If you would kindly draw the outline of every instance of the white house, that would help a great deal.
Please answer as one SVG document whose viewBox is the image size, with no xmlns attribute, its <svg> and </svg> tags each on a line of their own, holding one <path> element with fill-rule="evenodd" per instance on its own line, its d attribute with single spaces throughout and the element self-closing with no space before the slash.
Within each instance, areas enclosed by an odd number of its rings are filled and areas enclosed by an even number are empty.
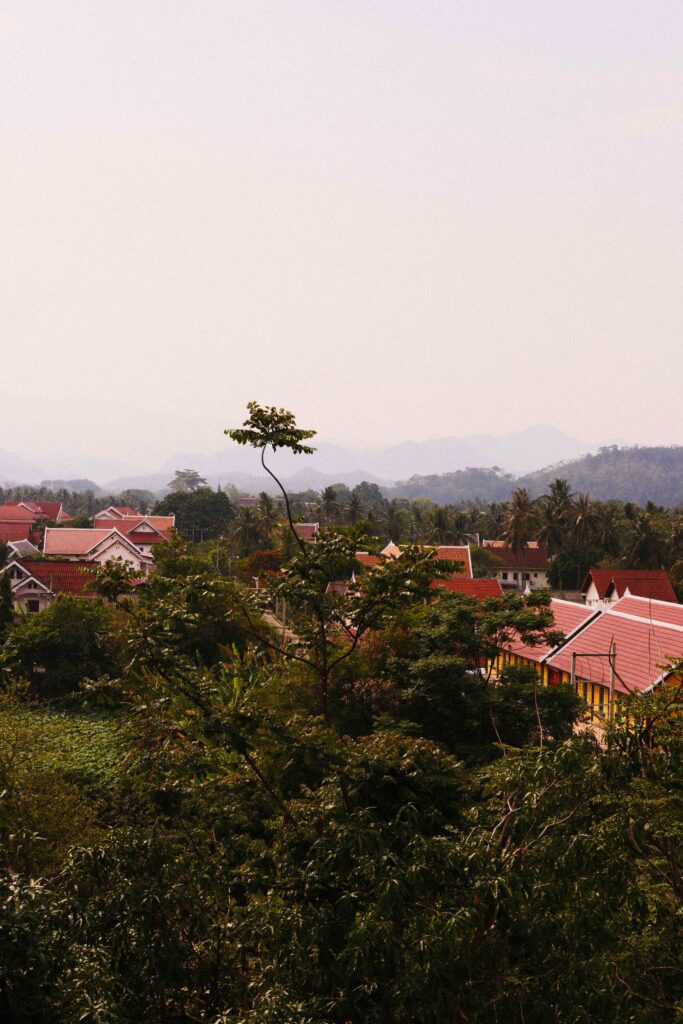
<svg viewBox="0 0 683 1024">
<path fill-rule="evenodd" d="M 46 528 L 43 549 L 45 555 L 56 555 L 68 560 L 80 560 L 102 564 L 108 561 L 119 558 L 137 570 L 147 573 L 153 564 L 153 560 L 151 556 L 139 550 L 135 543 L 117 529 L 74 529 Z"/>
<path fill-rule="evenodd" d="M 548 567 L 549 563 L 546 551 L 535 541 L 530 541 L 524 551 L 519 553 L 513 552 L 505 542 L 500 540 L 483 540 L 481 545 L 500 560 L 500 565 L 491 570 L 504 589 L 530 590 L 548 587 Z"/>
</svg>

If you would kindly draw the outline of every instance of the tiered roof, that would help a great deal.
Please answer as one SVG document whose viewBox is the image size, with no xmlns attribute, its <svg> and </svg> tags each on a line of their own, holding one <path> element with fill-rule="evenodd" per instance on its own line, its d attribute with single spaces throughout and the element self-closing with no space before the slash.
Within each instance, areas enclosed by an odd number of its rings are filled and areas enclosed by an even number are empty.
<svg viewBox="0 0 683 1024">
<path fill-rule="evenodd" d="M 676 602 L 677 599 L 668 576 L 665 570 L 643 570 L 625 569 L 621 570 L 591 569 L 587 575 L 582 588 L 582 594 L 586 594 L 592 582 L 595 586 L 600 599 L 609 598 L 616 592 L 617 598 L 623 597 L 628 591 L 631 595 L 669 602 Z"/>
<path fill-rule="evenodd" d="M 93 588 L 94 575 L 91 563 L 72 561 L 54 561 L 46 559 L 17 559 L 16 564 L 26 570 L 28 574 L 42 583 L 54 594 L 62 593 L 78 596 L 94 596 L 95 592 Z"/>
<path fill-rule="evenodd" d="M 529 541 L 526 548 L 520 553 L 514 552 L 505 541 L 498 540 L 483 540 L 482 546 L 489 550 L 501 560 L 501 568 L 509 569 L 538 570 L 545 571 L 548 567 L 548 558 L 546 550 L 541 548 L 536 541 Z"/>
<path fill-rule="evenodd" d="M 151 557 L 140 553 L 134 542 L 116 527 L 112 525 L 109 529 L 74 529 L 46 528 L 43 547 L 44 554 L 86 558 L 98 548 L 110 541 L 117 541 L 128 547 L 139 559 L 147 563 Z"/>
<path fill-rule="evenodd" d="M 668 662 L 683 658 L 683 606 L 669 602 L 631 596 L 626 596 L 594 617 L 583 630 L 548 660 L 548 665 L 569 674 L 572 666 L 572 654 L 576 654 L 576 676 L 587 681 L 609 686 L 610 666 L 607 657 L 590 657 L 589 654 L 606 654 L 615 649 L 615 689 L 620 692 L 640 692 L 650 689 L 669 674 Z"/>
<path fill-rule="evenodd" d="M 94 524 L 94 529 L 104 529 L 110 531 L 114 528 L 137 544 L 155 544 L 169 539 L 169 531 L 174 528 L 174 516 L 128 516 L 118 519 L 109 519 L 105 517 L 95 517 Z"/>
<path fill-rule="evenodd" d="M 46 518 L 55 521 L 66 521 L 72 518 L 69 514 L 65 512 L 61 501 L 46 501 L 42 500 L 36 501 L 8 501 L 5 506 L 0 507 L 5 511 L 11 508 L 17 509 L 20 513 L 25 512 L 31 514 L 35 519 L 42 518 Z"/>
<path fill-rule="evenodd" d="M 565 636 L 560 645 L 552 645 L 545 643 L 534 645 L 524 644 L 520 638 L 502 646 L 503 648 L 520 657 L 533 661 L 542 662 L 570 638 L 601 613 L 597 610 L 578 603 L 552 597 L 550 605 L 554 621 L 552 630 L 560 632 Z"/>
<path fill-rule="evenodd" d="M 473 578 L 473 571 L 471 557 L 471 551 L 469 545 L 458 546 L 448 545 L 443 545 L 437 546 L 434 559 L 461 562 L 463 567 L 458 574 L 469 578 Z"/>
</svg>

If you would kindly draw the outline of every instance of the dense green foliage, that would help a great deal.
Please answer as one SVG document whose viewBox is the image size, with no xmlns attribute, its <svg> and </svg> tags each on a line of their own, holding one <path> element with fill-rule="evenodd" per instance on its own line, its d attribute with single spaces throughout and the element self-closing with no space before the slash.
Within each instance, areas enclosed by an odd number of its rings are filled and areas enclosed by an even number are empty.
<svg viewBox="0 0 683 1024">
<path fill-rule="evenodd" d="M 193 490 L 180 491 L 169 495 L 155 505 L 153 511 L 155 515 L 166 515 L 175 514 L 176 529 L 192 540 L 214 539 L 226 532 L 235 514 L 234 506 L 226 493 L 221 491 L 214 491 L 209 487 L 204 486 Z"/>
<path fill-rule="evenodd" d="M 117 604 L 63 601 L 10 627 L 3 647 L 4 693 L 0 702 L 0 1020 L 13 1024 L 166 1024 L 440 1024 L 447 1021 L 504 1024 L 670 1024 L 683 1014 L 681 952 L 683 838 L 680 692 L 673 687 L 631 699 L 604 747 L 576 728 L 583 706 L 568 688 L 541 689 L 535 677 L 512 669 L 495 685 L 482 668 L 489 654 L 514 632 L 531 644 L 554 638 L 548 594 L 510 595 L 480 603 L 457 594 L 429 595 L 430 553 L 417 547 L 363 575 L 358 586 L 330 590 L 327 585 L 356 571 L 357 523 L 348 535 L 328 533 L 313 547 L 294 542 L 294 553 L 256 591 L 229 575 L 216 546 L 175 541 L 160 549 L 154 577 L 131 595 L 116 566 L 97 583 Z M 290 413 L 252 407 L 249 444 L 302 444 Z M 506 513 L 537 514 L 522 496 Z M 553 501 L 570 499 L 556 486 Z"/>
<path fill-rule="evenodd" d="M 49 697 L 62 696 L 74 690 L 82 678 L 98 678 L 106 673 L 116 673 L 121 665 L 120 643 L 114 625 L 115 614 L 111 608 L 101 603 L 67 595 L 59 595 L 52 605 L 39 614 L 29 615 L 8 634 L 2 653 L 2 668 L 8 676 L 29 681 L 34 691 Z"/>
</svg>

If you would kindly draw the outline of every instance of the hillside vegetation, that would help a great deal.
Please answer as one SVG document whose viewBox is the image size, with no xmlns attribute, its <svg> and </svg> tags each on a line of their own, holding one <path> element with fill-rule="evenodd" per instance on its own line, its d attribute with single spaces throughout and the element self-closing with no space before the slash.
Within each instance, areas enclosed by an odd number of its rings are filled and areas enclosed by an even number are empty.
<svg viewBox="0 0 683 1024">
<path fill-rule="evenodd" d="M 683 446 L 636 447 L 624 448 L 611 446 L 601 448 L 598 453 L 554 467 L 549 467 L 522 478 L 519 483 L 535 494 L 541 494 L 555 477 L 560 476 L 567 479 L 573 491 L 587 491 L 597 500 L 620 500 L 644 504 L 650 501 L 662 506 L 674 506 L 683 502 Z"/>
<path fill-rule="evenodd" d="M 622 448 L 612 446 L 601 448 L 596 454 L 544 468 L 522 477 L 515 478 L 496 469 L 472 468 L 442 475 L 414 476 L 384 492 L 390 498 L 409 498 L 426 497 L 440 504 L 500 501 L 506 501 L 517 488 L 524 487 L 534 496 L 541 495 L 558 476 L 567 480 L 572 491 L 589 492 L 594 499 L 628 501 L 644 504 L 650 501 L 658 505 L 673 506 L 683 503 L 683 446 L 635 447 Z"/>
</svg>

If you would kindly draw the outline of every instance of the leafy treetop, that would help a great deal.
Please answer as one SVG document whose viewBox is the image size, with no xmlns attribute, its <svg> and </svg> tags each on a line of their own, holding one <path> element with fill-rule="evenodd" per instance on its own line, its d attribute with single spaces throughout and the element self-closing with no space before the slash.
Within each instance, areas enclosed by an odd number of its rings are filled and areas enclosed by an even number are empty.
<svg viewBox="0 0 683 1024">
<path fill-rule="evenodd" d="M 266 449 L 269 445 L 274 451 L 280 448 L 286 448 L 295 454 L 313 454 L 315 449 L 301 442 L 315 436 L 316 431 L 298 428 L 293 414 L 283 408 L 261 406 L 255 401 L 250 401 L 247 406 L 250 415 L 244 422 L 242 428 L 227 429 L 223 432 L 237 443 L 243 445 L 250 445 L 255 448 Z"/>
</svg>

